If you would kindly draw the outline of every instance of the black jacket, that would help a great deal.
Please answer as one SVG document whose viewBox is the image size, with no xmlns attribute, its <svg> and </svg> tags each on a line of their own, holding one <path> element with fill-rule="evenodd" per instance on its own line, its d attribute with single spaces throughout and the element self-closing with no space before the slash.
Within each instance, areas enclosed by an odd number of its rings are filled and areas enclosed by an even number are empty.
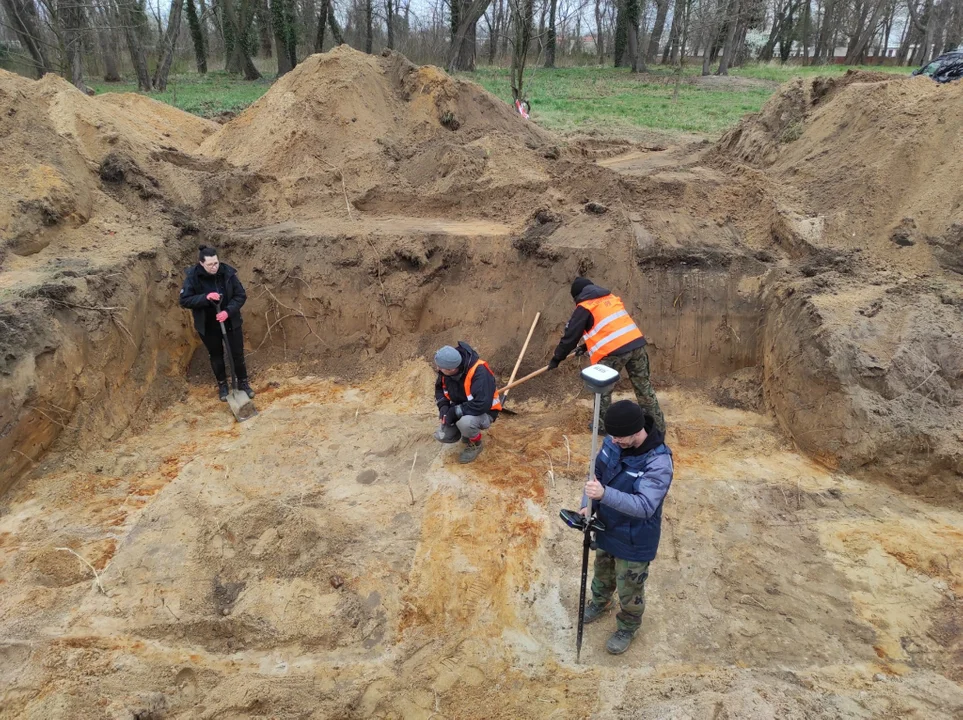
<svg viewBox="0 0 963 720">
<path fill-rule="evenodd" d="M 440 417 L 446 415 L 452 407 L 461 406 L 462 416 L 477 416 L 487 412 L 494 422 L 500 412 L 490 409 L 497 389 L 494 375 L 483 366 L 478 367 L 473 377 L 470 390 L 473 399 L 469 401 L 465 393 L 464 382 L 467 371 L 480 357 L 466 342 L 460 341 L 456 348 L 462 357 L 462 361 L 457 373 L 452 376 L 445 376 L 438 371 L 434 390 Z M 444 392 L 446 388 L 451 399 L 446 398 Z"/>
<path fill-rule="evenodd" d="M 214 275 L 208 274 L 198 263 L 187 269 L 184 283 L 180 293 L 179 300 L 181 307 L 192 310 L 195 328 L 200 335 L 204 335 L 207 330 L 217 329 L 218 325 L 215 318 L 217 312 L 216 303 L 209 301 L 206 296 L 211 292 L 218 292 L 221 296 L 221 309 L 228 311 L 227 330 L 240 329 L 242 322 L 240 310 L 246 300 L 246 294 L 234 268 L 222 262 Z"/>
<path fill-rule="evenodd" d="M 559 362 L 563 361 L 576 347 L 584 334 L 590 330 L 595 322 L 591 312 L 577 305 L 565 328 L 563 336 L 554 353 L 553 358 Z M 597 299 L 611 294 L 610 290 L 594 285 L 587 285 L 574 301 L 578 303 L 591 299 Z M 614 351 L 609 355 L 621 355 L 646 345 L 646 341 L 644 337 L 632 341 Z"/>
</svg>

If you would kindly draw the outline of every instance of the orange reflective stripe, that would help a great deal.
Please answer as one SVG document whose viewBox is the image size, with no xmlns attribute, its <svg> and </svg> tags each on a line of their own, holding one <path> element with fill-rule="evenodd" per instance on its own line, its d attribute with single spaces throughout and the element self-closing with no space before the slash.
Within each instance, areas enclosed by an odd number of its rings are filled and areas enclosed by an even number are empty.
<svg viewBox="0 0 963 720">
<path fill-rule="evenodd" d="M 466 397 L 469 401 L 473 399 L 471 391 L 471 383 L 476 370 L 479 366 L 483 366 L 491 373 L 490 368 L 486 362 L 482 360 L 478 360 L 469 370 L 465 379 L 465 391 Z M 490 409 L 499 411 L 503 408 L 496 390 Z"/>
<path fill-rule="evenodd" d="M 577 304 L 590 312 L 593 318 L 593 324 L 589 331 L 582 334 L 592 363 L 597 363 L 610 354 L 631 342 L 645 336 L 632 320 L 620 298 L 611 294 L 601 298 L 586 300 Z"/>
</svg>

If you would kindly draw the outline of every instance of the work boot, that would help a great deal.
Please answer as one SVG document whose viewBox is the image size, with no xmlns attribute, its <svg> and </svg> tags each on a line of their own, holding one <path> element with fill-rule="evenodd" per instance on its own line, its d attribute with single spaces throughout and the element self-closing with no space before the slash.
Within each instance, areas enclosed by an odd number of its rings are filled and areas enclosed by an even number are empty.
<svg viewBox="0 0 963 720">
<path fill-rule="evenodd" d="M 594 601 L 590 601 L 586 606 L 583 615 L 583 620 L 584 624 L 589 624 L 594 622 L 600 618 L 604 614 L 613 607 L 611 601 L 602 606 L 597 605 Z"/>
<path fill-rule="evenodd" d="M 438 427 L 433 436 L 437 440 L 442 443 L 448 444 L 457 443 L 461 436 L 461 434 L 457 427 L 451 426 L 443 425 Z"/>
<path fill-rule="evenodd" d="M 472 441 L 470 440 L 465 448 L 461 453 L 459 457 L 459 463 L 464 464 L 473 462 L 481 452 L 483 448 L 483 444 L 481 438 L 476 441 Z"/>
<path fill-rule="evenodd" d="M 255 394 L 249 383 L 248 379 L 238 380 L 238 390 L 245 392 L 250 399 L 254 399 Z"/>
<path fill-rule="evenodd" d="M 611 654 L 618 655 L 624 653 L 629 648 L 635 633 L 627 630 L 619 629 L 609 638 L 606 644 L 606 650 Z"/>
<path fill-rule="evenodd" d="M 226 402 L 229 392 L 229 387 L 227 381 L 218 381 L 218 391 L 219 401 Z"/>
</svg>

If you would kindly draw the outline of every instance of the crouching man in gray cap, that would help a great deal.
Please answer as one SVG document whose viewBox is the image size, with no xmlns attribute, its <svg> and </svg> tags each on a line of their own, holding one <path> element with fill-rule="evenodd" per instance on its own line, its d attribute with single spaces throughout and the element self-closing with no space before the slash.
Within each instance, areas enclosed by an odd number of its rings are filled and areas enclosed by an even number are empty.
<svg viewBox="0 0 963 720">
<path fill-rule="evenodd" d="M 435 388 L 435 394 L 440 426 L 433 436 L 442 443 L 454 443 L 461 439 L 467 446 L 460 455 L 459 463 L 469 463 L 475 460 L 482 451 L 482 431 L 489 428 L 496 419 L 502 407 L 497 391 L 495 378 L 487 363 L 465 342 L 459 341 L 457 347 L 444 346 L 435 353 L 434 363 L 438 372 Z"/>
</svg>

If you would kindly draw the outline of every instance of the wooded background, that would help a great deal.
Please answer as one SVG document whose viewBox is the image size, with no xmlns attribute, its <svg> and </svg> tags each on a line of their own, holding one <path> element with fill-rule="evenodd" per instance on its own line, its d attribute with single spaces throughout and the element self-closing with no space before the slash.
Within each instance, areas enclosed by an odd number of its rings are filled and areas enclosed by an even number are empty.
<svg viewBox="0 0 963 720">
<path fill-rule="evenodd" d="M 86 91 L 85 77 L 101 77 L 109 83 L 133 76 L 142 91 L 165 90 L 173 67 L 202 73 L 218 68 L 254 80 L 266 73 L 282 75 L 308 55 L 344 43 L 369 53 L 395 48 L 417 63 L 435 63 L 451 71 L 472 71 L 479 63 L 539 66 L 615 64 L 643 73 L 653 64 L 701 66 L 703 74 L 726 74 L 730 67 L 756 60 L 820 64 L 826 63 L 918 65 L 963 43 L 963 0 L 0 0 L 0 66 L 27 74 L 59 73 Z"/>
</svg>

